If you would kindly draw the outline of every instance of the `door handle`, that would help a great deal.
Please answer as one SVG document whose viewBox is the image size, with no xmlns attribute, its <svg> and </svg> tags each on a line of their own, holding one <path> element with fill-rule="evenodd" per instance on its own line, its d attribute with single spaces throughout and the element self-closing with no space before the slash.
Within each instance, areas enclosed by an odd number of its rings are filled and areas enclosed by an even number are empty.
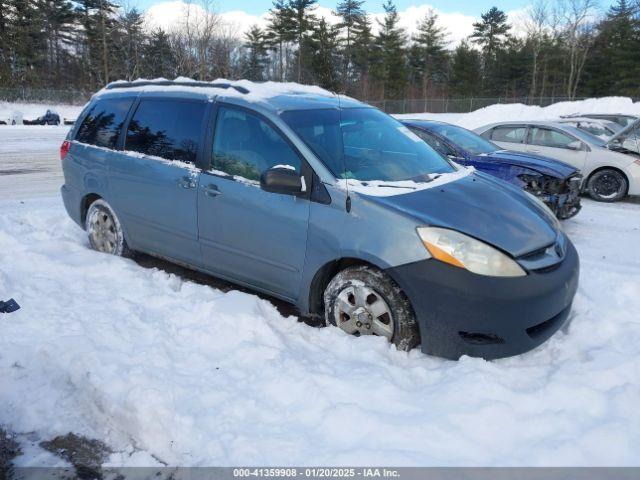
<svg viewBox="0 0 640 480">
<path fill-rule="evenodd" d="M 222 193 L 215 184 L 210 184 L 208 185 L 203 187 L 204 189 L 204 194 L 209 197 L 215 197 L 221 195 Z"/>
<path fill-rule="evenodd" d="M 188 189 L 195 188 L 196 184 L 194 180 L 191 177 L 185 176 L 178 179 L 178 185 L 183 188 Z"/>
<path fill-rule="evenodd" d="M 532 149 L 527 149 L 527 152 L 532 153 L 540 153 L 540 150 Z"/>
</svg>

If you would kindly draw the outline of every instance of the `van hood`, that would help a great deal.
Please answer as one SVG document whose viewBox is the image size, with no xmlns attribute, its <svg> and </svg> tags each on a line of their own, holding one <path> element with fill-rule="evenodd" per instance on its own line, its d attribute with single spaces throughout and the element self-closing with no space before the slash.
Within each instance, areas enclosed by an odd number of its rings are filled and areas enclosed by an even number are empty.
<svg viewBox="0 0 640 480">
<path fill-rule="evenodd" d="M 484 174 L 476 172 L 458 180 L 439 186 L 391 196 L 377 196 L 361 194 L 368 200 L 402 212 L 416 219 L 416 226 L 429 225 L 453 229 L 486 242 L 516 257 L 547 247 L 555 242 L 559 233 L 553 215 L 544 205 L 540 205 L 518 189 L 506 183 Z"/>
<path fill-rule="evenodd" d="M 576 173 L 577 169 L 569 164 L 543 156 L 527 154 L 506 150 L 499 150 L 488 154 L 474 155 L 471 159 L 483 162 L 494 161 L 504 164 L 509 164 L 514 166 L 525 167 L 545 175 L 552 176 L 557 178 L 564 179 Z"/>
</svg>

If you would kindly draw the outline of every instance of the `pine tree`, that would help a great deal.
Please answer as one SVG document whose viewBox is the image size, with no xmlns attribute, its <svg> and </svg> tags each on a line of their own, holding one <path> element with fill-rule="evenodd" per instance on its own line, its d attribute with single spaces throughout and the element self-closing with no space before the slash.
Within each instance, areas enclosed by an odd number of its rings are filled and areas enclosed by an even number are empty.
<svg viewBox="0 0 640 480">
<path fill-rule="evenodd" d="M 78 81 L 67 73 L 65 67 L 73 50 L 75 38 L 74 34 L 77 18 L 72 5 L 68 0 L 41 0 L 39 6 L 42 16 L 42 27 L 46 45 L 46 76 L 49 84 L 59 86 L 72 84 Z"/>
<path fill-rule="evenodd" d="M 354 69 L 353 75 L 359 85 L 360 94 L 360 98 L 365 99 L 369 98 L 369 79 L 371 66 L 374 56 L 374 37 L 372 32 L 370 20 L 365 15 L 354 24 L 353 31 L 353 56 L 352 58 Z"/>
<path fill-rule="evenodd" d="M 9 0 L 8 5 L 10 24 L 7 29 L 8 56 L 11 67 L 11 81 L 21 85 L 41 86 L 45 80 L 42 75 L 46 65 L 46 39 L 43 33 L 43 13 L 34 0 Z"/>
<path fill-rule="evenodd" d="M 117 12 L 117 5 L 108 0 L 76 0 L 78 12 L 80 16 L 84 34 L 83 42 L 85 62 L 91 76 L 92 87 L 99 87 L 107 83 L 112 79 L 110 70 L 114 43 L 114 34 L 116 30 L 115 19 Z"/>
<path fill-rule="evenodd" d="M 614 92 L 619 95 L 626 95 L 635 96 L 640 95 L 640 85 L 638 81 L 640 74 L 640 21 L 638 17 L 638 10 L 632 6 L 625 0 L 618 0 L 618 3 L 612 6 L 600 25 L 594 44 L 590 59 L 585 67 L 586 87 L 591 94 L 598 95 L 606 95 Z"/>
<path fill-rule="evenodd" d="M 344 39 L 342 51 L 341 74 L 343 88 L 346 92 L 353 81 L 354 53 L 354 36 L 357 35 L 359 27 L 366 19 L 366 15 L 362 7 L 364 0 L 342 0 L 337 5 L 335 14 L 341 18 L 341 22 L 337 25 L 344 33 Z"/>
<path fill-rule="evenodd" d="M 250 80 L 255 80 L 259 81 L 264 80 L 265 65 L 267 60 L 267 40 L 265 34 L 257 25 L 253 25 L 245 35 L 245 47 L 247 50 L 247 55 L 246 78 Z"/>
<path fill-rule="evenodd" d="M 451 88 L 453 94 L 460 96 L 470 96 L 478 94 L 480 90 L 478 80 L 481 75 L 481 71 L 480 56 L 478 52 L 469 46 L 466 42 L 462 42 L 455 50 L 452 59 L 452 65 Z"/>
<path fill-rule="evenodd" d="M 507 39 L 511 27 L 507 22 L 507 15 L 496 7 L 492 7 L 489 11 L 481 15 L 482 22 L 473 23 L 474 31 L 470 37 L 473 42 L 479 45 L 482 49 L 485 57 L 489 57 L 495 53 L 497 49 L 501 47 Z"/>
<path fill-rule="evenodd" d="M 402 29 L 398 26 L 399 16 L 396 8 L 392 0 L 388 0 L 383 6 L 385 12 L 385 16 L 382 22 L 379 22 L 379 32 L 375 40 L 376 51 L 375 68 L 375 77 L 382 85 L 382 98 L 395 99 L 403 97 L 407 86 L 407 82 L 405 54 L 405 47 L 406 37 Z"/>
<path fill-rule="evenodd" d="M 313 83 L 317 84 L 324 88 L 334 91 L 338 89 L 340 84 L 337 71 L 338 61 L 337 52 L 339 31 L 334 27 L 329 26 L 323 17 L 315 27 L 312 35 L 308 38 L 306 43 L 311 59 L 311 70 Z"/>
<path fill-rule="evenodd" d="M 274 0 L 273 6 L 269 13 L 269 17 L 266 37 L 270 48 L 277 51 L 278 59 L 278 78 L 281 82 L 285 80 L 285 50 L 287 43 L 295 40 L 295 30 L 294 13 L 285 0 Z"/>
<path fill-rule="evenodd" d="M 175 54 L 171 46 L 169 38 L 166 32 L 159 28 L 152 31 L 145 43 L 143 51 L 143 77 L 150 78 L 167 78 L 171 79 L 176 77 L 177 73 L 175 69 Z"/>
<path fill-rule="evenodd" d="M 313 30 L 316 19 L 312 12 L 318 0 L 289 0 L 289 7 L 293 13 L 293 29 L 298 48 L 296 56 L 296 74 L 297 82 L 301 83 L 303 80 L 303 69 L 305 65 L 304 52 L 304 43 L 305 37 L 309 32 Z"/>
<path fill-rule="evenodd" d="M 114 33 L 117 51 L 115 52 L 117 57 L 115 62 L 114 75 L 115 78 L 123 78 L 129 80 L 133 80 L 140 77 L 142 71 L 143 49 L 145 39 L 144 24 L 144 16 L 135 8 L 119 16 Z"/>
<path fill-rule="evenodd" d="M 419 23 L 417 28 L 417 32 L 414 38 L 414 48 L 412 50 L 412 56 L 414 59 L 412 70 L 419 76 L 422 84 L 422 97 L 427 98 L 430 84 L 435 80 L 443 80 L 447 57 L 447 34 L 446 29 L 438 25 L 438 15 L 431 8 Z"/>
<path fill-rule="evenodd" d="M 482 74 L 483 85 L 495 85 L 495 77 L 498 66 L 496 64 L 496 57 L 509 38 L 509 32 L 511 27 L 507 22 L 507 15 L 496 7 L 492 7 L 489 11 L 481 15 L 481 21 L 473 24 L 474 30 L 470 37 L 471 41 L 481 47 L 482 51 L 482 64 L 483 76 Z"/>
</svg>

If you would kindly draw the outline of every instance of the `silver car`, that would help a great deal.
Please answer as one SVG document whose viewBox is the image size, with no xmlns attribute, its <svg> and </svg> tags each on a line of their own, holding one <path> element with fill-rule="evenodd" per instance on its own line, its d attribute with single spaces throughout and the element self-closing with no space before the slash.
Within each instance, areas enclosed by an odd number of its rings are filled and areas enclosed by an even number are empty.
<svg viewBox="0 0 640 480">
<path fill-rule="evenodd" d="M 506 149 L 544 155 L 567 163 L 581 170 L 584 178 L 581 188 L 597 201 L 610 202 L 617 201 L 628 195 L 640 195 L 640 157 L 611 149 L 609 143 L 585 132 L 574 126 L 558 122 L 532 121 L 516 121 L 490 124 L 474 130 L 479 134 Z"/>
</svg>

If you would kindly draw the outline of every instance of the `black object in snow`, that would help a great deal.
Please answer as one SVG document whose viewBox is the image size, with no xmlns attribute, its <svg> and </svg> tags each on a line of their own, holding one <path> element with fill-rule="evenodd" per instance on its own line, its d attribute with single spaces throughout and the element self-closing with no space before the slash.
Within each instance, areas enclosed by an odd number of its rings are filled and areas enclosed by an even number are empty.
<svg viewBox="0 0 640 480">
<path fill-rule="evenodd" d="M 12 298 L 6 301 L 0 301 L 0 313 L 11 313 L 16 311 L 21 308 L 20 307 L 18 303 Z"/>
</svg>

